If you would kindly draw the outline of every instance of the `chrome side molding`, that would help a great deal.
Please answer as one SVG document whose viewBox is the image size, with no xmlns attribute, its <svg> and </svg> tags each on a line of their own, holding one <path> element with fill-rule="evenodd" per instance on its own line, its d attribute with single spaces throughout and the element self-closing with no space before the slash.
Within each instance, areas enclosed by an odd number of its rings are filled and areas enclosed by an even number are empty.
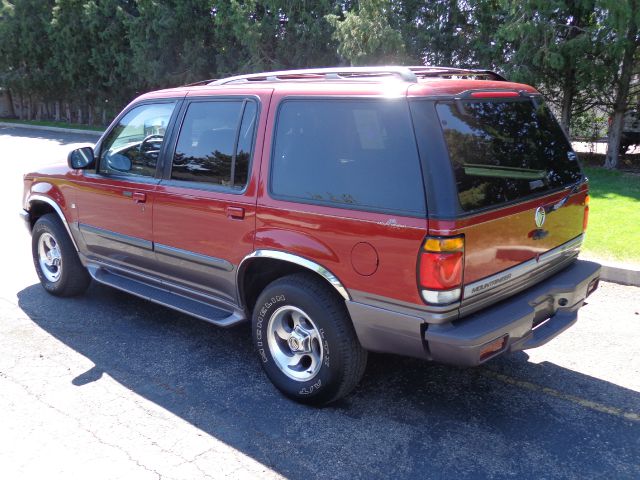
<svg viewBox="0 0 640 480">
<path fill-rule="evenodd" d="M 68 223 L 60 207 L 55 201 L 48 197 L 41 195 L 36 194 L 29 196 L 29 197 L 26 203 L 30 208 L 32 202 L 37 201 L 41 201 L 50 205 L 56 212 L 60 218 L 63 223 L 72 242 L 76 251 L 79 251 L 78 247 L 69 227 Z"/>
<path fill-rule="evenodd" d="M 350 296 L 346 289 L 334 274 L 324 267 L 308 259 L 292 254 L 275 250 L 257 250 L 243 258 L 238 267 L 236 277 L 236 284 L 239 285 L 239 275 L 246 261 L 257 258 L 266 258 L 284 261 L 298 265 L 308 269 L 320 275 L 331 284 L 336 291 L 346 300 L 350 300 Z"/>
</svg>

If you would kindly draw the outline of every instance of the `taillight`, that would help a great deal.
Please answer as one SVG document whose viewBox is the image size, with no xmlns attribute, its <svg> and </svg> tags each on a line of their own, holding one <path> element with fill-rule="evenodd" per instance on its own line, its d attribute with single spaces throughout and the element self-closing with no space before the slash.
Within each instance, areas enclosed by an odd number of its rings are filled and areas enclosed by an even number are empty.
<svg viewBox="0 0 640 480">
<path fill-rule="evenodd" d="M 423 300 L 429 304 L 442 305 L 451 303 L 460 300 L 463 276 L 464 256 L 464 236 L 455 237 L 426 237 L 420 252 L 418 262 L 418 286 Z"/>
<path fill-rule="evenodd" d="M 585 208 L 584 207 L 583 226 L 583 232 L 587 231 L 589 212 L 589 206 L 590 196 L 586 195 L 584 202 Z"/>
</svg>

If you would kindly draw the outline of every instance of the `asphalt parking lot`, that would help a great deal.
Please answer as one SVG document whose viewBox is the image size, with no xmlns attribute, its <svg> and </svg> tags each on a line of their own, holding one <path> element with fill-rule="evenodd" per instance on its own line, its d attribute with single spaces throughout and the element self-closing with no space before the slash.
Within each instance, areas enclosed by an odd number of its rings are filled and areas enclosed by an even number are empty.
<svg viewBox="0 0 640 480">
<path fill-rule="evenodd" d="M 0 479 L 82 478 L 105 479 L 294 478 L 469 478 L 576 478 L 640 479 L 640 288 L 603 283 L 584 308 L 577 326 L 541 348 L 499 359 L 480 368 L 463 370 L 400 357 L 372 355 L 362 384 L 350 397 L 328 408 L 316 409 L 301 406 L 282 397 L 264 376 L 252 352 L 248 327 L 225 330 L 94 283 L 84 297 L 60 299 L 47 295 L 39 285 L 31 263 L 29 238 L 19 219 L 22 172 L 65 159 L 66 152 L 76 144 L 94 141 L 94 137 L 0 127 L 0 157 L 5 170 L 0 178 L 2 273 L 0 277 Z"/>
</svg>

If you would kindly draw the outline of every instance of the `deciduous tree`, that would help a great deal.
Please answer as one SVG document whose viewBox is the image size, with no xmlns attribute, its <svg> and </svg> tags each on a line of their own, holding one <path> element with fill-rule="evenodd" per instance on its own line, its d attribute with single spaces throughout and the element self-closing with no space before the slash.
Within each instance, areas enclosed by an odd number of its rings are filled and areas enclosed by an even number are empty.
<svg viewBox="0 0 640 480">
<path fill-rule="evenodd" d="M 607 14 L 604 18 L 604 23 L 612 32 L 613 41 L 610 46 L 613 59 L 612 63 L 615 70 L 614 81 L 611 89 L 615 92 L 613 104 L 613 114 L 608 139 L 607 152 L 604 166 L 611 169 L 617 167 L 620 141 L 624 122 L 624 116 L 630 101 L 629 95 L 631 83 L 637 61 L 640 43 L 639 31 L 640 21 L 640 6 L 638 0 L 629 0 L 625 2 L 614 0 L 601 0 Z"/>
</svg>

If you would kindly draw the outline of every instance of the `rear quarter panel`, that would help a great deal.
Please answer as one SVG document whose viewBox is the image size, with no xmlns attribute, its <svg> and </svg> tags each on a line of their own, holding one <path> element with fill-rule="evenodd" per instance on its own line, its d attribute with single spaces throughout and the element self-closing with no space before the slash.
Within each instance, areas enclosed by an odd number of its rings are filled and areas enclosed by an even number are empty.
<svg viewBox="0 0 640 480">
<path fill-rule="evenodd" d="M 418 293 L 416 279 L 416 266 L 418 253 L 427 230 L 427 219 L 380 213 L 368 212 L 288 201 L 271 198 L 268 192 L 268 183 L 274 127 L 278 104 L 286 95 L 281 92 L 274 92 L 270 109 L 265 138 L 258 190 L 258 199 L 256 223 L 255 249 L 271 249 L 289 252 L 311 260 L 330 270 L 348 290 L 354 300 L 363 300 L 368 296 L 381 296 L 393 301 L 424 305 Z"/>
</svg>

